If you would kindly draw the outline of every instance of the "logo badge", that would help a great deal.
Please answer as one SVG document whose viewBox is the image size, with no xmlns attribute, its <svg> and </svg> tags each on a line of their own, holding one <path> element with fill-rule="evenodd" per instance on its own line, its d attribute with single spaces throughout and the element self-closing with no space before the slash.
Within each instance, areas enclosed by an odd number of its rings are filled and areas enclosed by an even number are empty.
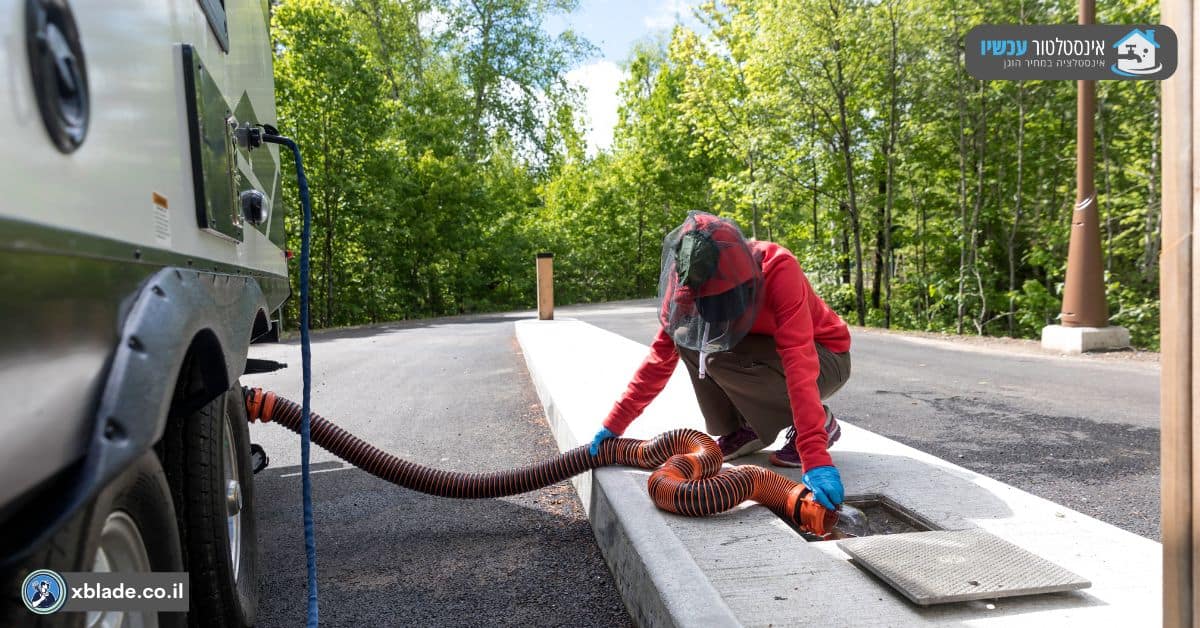
<svg viewBox="0 0 1200 628">
<path fill-rule="evenodd" d="M 66 586 L 64 580 L 57 572 L 46 569 L 32 571 L 24 580 L 22 586 L 22 599 L 25 605 L 31 612 L 41 615 L 48 615 L 56 612 L 61 609 L 66 600 Z"/>
<path fill-rule="evenodd" d="M 1162 63 L 1158 61 L 1158 50 L 1161 46 L 1154 38 L 1155 29 L 1140 30 L 1135 28 L 1113 45 L 1118 51 L 1116 64 L 1111 67 L 1112 72 L 1121 76 L 1134 77 L 1156 74 L 1164 69 Z"/>
<path fill-rule="evenodd" d="M 1168 78 L 1176 70 L 1179 54 L 1179 41 L 1172 28 L 1159 24 L 1020 25 L 1008 24 L 983 24 L 969 30 L 964 41 L 965 66 L 969 75 L 979 80 L 1160 80 Z"/>
</svg>

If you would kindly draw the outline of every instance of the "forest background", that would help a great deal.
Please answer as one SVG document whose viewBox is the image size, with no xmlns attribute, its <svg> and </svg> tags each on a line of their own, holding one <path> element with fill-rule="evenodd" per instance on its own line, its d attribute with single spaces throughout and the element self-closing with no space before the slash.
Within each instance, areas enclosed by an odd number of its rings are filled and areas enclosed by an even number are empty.
<svg viewBox="0 0 1200 628">
<path fill-rule="evenodd" d="M 687 25 L 633 45 L 626 61 L 612 146 L 589 151 L 580 90 L 565 75 L 596 49 L 570 29 L 551 35 L 545 20 L 575 11 L 576 0 L 281 0 L 271 5 L 279 127 L 300 141 L 314 195 L 313 326 L 324 327 L 534 307 L 534 254 L 554 252 L 557 303 L 596 302 L 650 296 L 655 293 L 662 238 L 694 208 L 734 218 L 749 237 L 779 242 L 793 251 L 819 294 L 851 324 L 1033 338 L 1059 314 L 1074 193 L 1075 83 L 1068 81 L 979 81 L 965 73 L 963 43 L 966 32 L 981 23 L 1075 23 L 1075 0 L 729 0 L 699 4 Z M 1159 82 L 1102 80 L 1097 86 L 1096 176 L 1111 322 L 1131 329 L 1135 346 L 1158 348 L 1158 258 L 1161 241 Z M 1105 0 L 1097 3 L 1099 23 L 1158 23 L 1157 1 Z M 298 250 L 298 212 L 288 211 L 290 248 Z M 294 326 L 294 298 L 284 316 Z"/>
</svg>

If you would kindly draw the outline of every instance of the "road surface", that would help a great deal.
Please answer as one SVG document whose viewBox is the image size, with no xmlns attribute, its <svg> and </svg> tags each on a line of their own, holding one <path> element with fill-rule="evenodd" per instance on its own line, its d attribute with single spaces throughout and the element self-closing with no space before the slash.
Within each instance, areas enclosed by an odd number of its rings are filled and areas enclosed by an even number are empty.
<svg viewBox="0 0 1200 628">
<path fill-rule="evenodd" d="M 474 501 L 435 498 L 392 486 L 344 463 L 313 446 L 313 480 L 322 626 L 629 626 L 630 622 L 573 487 L 567 483 L 511 498 Z M 423 321 L 317 333 L 313 337 L 313 409 L 363 438 L 403 458 L 441 468 L 471 471 L 503 470 L 550 457 L 557 452 L 513 334 L 515 315 Z M 262 577 L 259 627 L 302 626 L 305 608 L 305 559 L 303 546 L 298 437 L 281 427 L 255 424 L 250 438 L 267 450 L 272 464 L 255 478 Z M 299 344 L 252 346 L 251 356 L 288 362 L 291 369 L 245 378 L 244 383 L 272 389 L 300 401 Z"/>
</svg>

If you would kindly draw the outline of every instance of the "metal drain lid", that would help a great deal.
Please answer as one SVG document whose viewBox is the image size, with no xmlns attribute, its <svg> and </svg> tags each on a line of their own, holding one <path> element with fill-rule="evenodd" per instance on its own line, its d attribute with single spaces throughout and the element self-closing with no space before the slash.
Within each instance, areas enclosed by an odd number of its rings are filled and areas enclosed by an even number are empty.
<svg viewBox="0 0 1200 628">
<path fill-rule="evenodd" d="M 1067 591 L 1091 587 L 1091 582 L 1028 551 L 980 529 L 919 532 L 848 539 L 837 542 L 839 547 L 865 568 L 881 578 L 916 604 L 923 605 Z"/>
</svg>

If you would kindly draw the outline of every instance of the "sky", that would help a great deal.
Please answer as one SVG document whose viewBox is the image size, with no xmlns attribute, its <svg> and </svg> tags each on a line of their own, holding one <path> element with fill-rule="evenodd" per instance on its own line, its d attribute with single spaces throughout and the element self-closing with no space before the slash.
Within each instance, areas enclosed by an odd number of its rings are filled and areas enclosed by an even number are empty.
<svg viewBox="0 0 1200 628">
<path fill-rule="evenodd" d="M 568 73 L 567 79 L 586 90 L 584 118 L 588 128 L 586 136 L 589 154 L 608 148 L 612 141 L 612 132 L 617 120 L 618 99 L 617 90 L 624 76 L 622 68 L 635 42 L 654 39 L 659 32 L 668 32 L 677 21 L 695 27 L 696 23 L 691 10 L 700 0 L 581 0 L 579 8 L 569 15 L 551 17 L 544 26 L 549 33 L 557 34 L 569 27 L 598 48 L 596 56 L 584 60 Z"/>
</svg>

